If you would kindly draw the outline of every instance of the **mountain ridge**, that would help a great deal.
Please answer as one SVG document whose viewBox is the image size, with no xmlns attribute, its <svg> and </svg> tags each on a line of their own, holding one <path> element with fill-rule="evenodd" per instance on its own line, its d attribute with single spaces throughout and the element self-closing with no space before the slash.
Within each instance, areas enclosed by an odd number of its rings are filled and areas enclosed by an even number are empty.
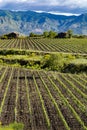
<svg viewBox="0 0 87 130">
<path fill-rule="evenodd" d="M 70 29 L 72 29 L 75 35 L 76 34 L 87 34 L 87 13 L 79 15 L 80 16 L 70 16 L 60 15 L 56 15 L 44 12 L 40 13 L 39 13 L 32 11 L 16 11 L 4 10 L 0 10 L 0 35 L 11 32 L 15 31 L 16 32 L 23 33 L 21 34 L 29 35 L 30 32 L 38 33 L 42 33 L 42 32 L 47 30 L 48 31 L 52 30 L 58 32 L 64 32 Z"/>
</svg>

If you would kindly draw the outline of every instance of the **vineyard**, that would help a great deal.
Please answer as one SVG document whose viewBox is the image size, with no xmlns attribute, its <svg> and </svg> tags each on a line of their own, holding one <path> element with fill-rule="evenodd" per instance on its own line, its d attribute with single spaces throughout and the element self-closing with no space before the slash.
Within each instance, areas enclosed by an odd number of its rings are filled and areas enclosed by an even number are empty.
<svg viewBox="0 0 87 130">
<path fill-rule="evenodd" d="M 39 39 L 34 39 L 30 38 L 32 39 L 16 39 L 4 40 L 0 40 L 0 49 L 17 49 L 22 50 L 20 49 L 33 50 L 38 51 L 53 52 L 63 52 L 78 53 L 83 53 L 87 54 L 87 39 L 43 39 L 37 38 Z"/>
<path fill-rule="evenodd" d="M 87 39 L 77 39 L 73 38 L 69 39 L 62 39 L 30 38 L 22 39 L 16 39 L 0 40 L 0 124 L 2 124 L 2 127 L 10 124 L 11 123 L 24 123 L 24 130 L 87 130 L 87 72 Z M 77 66 L 73 68 L 72 64 Z M 72 75 L 71 72 L 75 72 Z M 80 72 L 77 75 L 76 72 Z M 65 71 L 63 70 L 65 66 Z M 61 71 L 59 71 L 60 69 L 61 67 Z M 56 68 L 59 67 L 59 69 Z M 53 72 L 52 69 L 50 69 L 53 68 Z"/>
<path fill-rule="evenodd" d="M 0 70 L 0 122 L 2 122 L 2 125 L 6 125 L 12 122 L 21 122 L 25 125 L 24 130 L 49 130 L 47 129 L 54 130 L 87 130 L 87 75 L 85 74 L 78 74 L 80 75 L 74 74 L 65 74 L 56 72 L 48 71 L 50 72 L 42 71 L 43 70 L 39 71 L 17 68 L 18 67 L 2 67 L 1 65 Z"/>
</svg>

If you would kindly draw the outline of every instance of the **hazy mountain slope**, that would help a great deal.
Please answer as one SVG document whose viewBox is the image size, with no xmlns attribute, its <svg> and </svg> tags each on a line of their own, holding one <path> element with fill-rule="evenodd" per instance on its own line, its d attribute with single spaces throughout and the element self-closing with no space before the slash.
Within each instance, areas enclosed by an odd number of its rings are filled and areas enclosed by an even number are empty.
<svg viewBox="0 0 87 130">
<path fill-rule="evenodd" d="M 45 13 L 38 13 L 31 11 L 6 11 L 0 10 L 0 34 L 6 33 L 14 31 L 19 32 L 24 34 L 28 34 L 27 35 L 31 32 L 41 33 L 42 32 L 45 30 L 53 30 L 59 32 L 64 31 L 68 31 L 66 30 L 71 29 L 75 32 L 73 33 L 82 34 L 87 34 L 87 14 L 83 14 L 79 16 L 68 16 L 56 15 Z"/>
</svg>

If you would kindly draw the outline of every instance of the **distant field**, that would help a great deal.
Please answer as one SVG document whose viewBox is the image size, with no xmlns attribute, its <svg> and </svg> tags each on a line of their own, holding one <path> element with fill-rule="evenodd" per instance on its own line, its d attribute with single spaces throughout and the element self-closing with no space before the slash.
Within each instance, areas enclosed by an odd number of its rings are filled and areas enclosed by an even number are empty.
<svg viewBox="0 0 87 130">
<path fill-rule="evenodd" d="M 24 130 L 49 130 L 47 129 L 54 130 L 87 130 L 87 75 L 83 74 L 78 75 L 74 74 L 66 74 L 54 72 L 36 71 L 26 69 L 7 67 L 0 67 L 0 122 L 4 125 L 8 124 L 15 121 L 18 122 L 23 122 L 25 126 Z"/>
<path fill-rule="evenodd" d="M 20 49 L 35 50 L 39 51 L 52 52 L 63 52 L 78 53 L 83 53 L 87 54 L 87 39 L 72 39 L 74 38 L 70 39 L 41 39 L 37 38 L 39 39 L 20 39 L 4 40 L 0 40 L 0 49 L 18 49 L 22 50 Z"/>
</svg>

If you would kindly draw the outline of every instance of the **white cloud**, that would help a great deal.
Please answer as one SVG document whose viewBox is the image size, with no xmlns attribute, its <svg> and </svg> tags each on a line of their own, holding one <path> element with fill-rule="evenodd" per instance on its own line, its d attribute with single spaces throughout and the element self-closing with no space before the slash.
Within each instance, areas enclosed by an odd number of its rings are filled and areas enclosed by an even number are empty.
<svg viewBox="0 0 87 130">
<path fill-rule="evenodd" d="M 36 0 L 0 0 L 0 7 L 1 7 L 9 3 L 16 3 L 17 4 L 24 3 L 28 4 L 26 3 L 31 3 L 31 4 L 35 2 L 36 4 L 38 1 L 38 0 L 37 1 L 36 3 Z"/>
<path fill-rule="evenodd" d="M 32 5 L 33 6 L 38 6 L 36 5 L 41 6 L 42 4 L 42 6 L 46 5 L 47 6 L 61 6 L 59 7 L 65 6 L 69 8 L 80 8 L 78 7 L 83 8 L 87 8 L 87 0 L 0 0 L 0 7 L 2 7 L 7 4 L 9 3 L 13 3 L 20 4 L 21 3 L 28 4 L 28 3 Z"/>
<path fill-rule="evenodd" d="M 72 7 L 72 8 L 77 7 L 84 8 L 82 7 L 87 7 L 87 0 L 67 0 L 69 1 L 65 0 L 62 4 L 63 5 Z"/>
<path fill-rule="evenodd" d="M 27 2 L 31 3 L 32 2 L 36 4 L 37 5 L 46 5 L 50 6 L 48 5 L 55 6 L 68 6 L 72 8 L 79 7 L 83 7 L 81 8 L 86 7 L 87 9 L 87 0 L 30 0 L 32 1 L 28 0 L 24 0 Z M 18 1 L 19 1 L 20 0 L 18 0 Z"/>
</svg>

